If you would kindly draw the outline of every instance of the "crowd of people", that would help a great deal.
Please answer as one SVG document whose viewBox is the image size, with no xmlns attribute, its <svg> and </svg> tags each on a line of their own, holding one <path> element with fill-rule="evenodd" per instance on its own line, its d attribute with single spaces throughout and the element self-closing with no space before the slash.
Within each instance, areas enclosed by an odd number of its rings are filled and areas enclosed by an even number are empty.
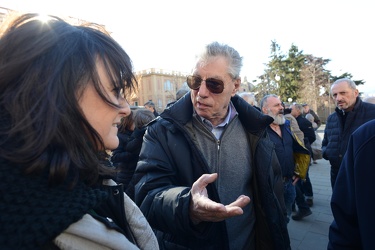
<svg viewBox="0 0 375 250">
<path fill-rule="evenodd" d="M 331 168 L 332 199 L 331 204 L 334 220 L 329 229 L 329 249 L 371 249 L 374 231 L 372 211 L 375 207 L 368 185 L 375 174 L 370 161 L 374 146 L 375 104 L 362 100 L 354 82 L 346 78 L 339 79 L 331 85 L 330 92 L 337 108 L 327 119 L 319 155 L 311 148 L 317 138 L 317 130 L 322 123 L 318 115 L 306 104 L 294 103 L 287 107 L 280 97 L 272 94 L 261 97 L 259 105 L 253 93 L 238 93 L 241 82 L 240 74 L 243 63 L 240 53 L 229 45 L 215 42 L 206 45 L 193 66 L 192 74 L 186 80 L 189 89 L 182 89 L 177 93 L 176 100 L 159 113 L 151 100 L 145 103 L 143 108 L 132 110 L 124 96 L 129 96 L 135 91 L 137 84 L 130 57 L 103 27 L 93 24 L 74 25 L 56 16 L 50 16 L 48 21 L 41 21 L 36 14 L 23 14 L 6 20 L 0 36 L 0 248 L 7 249 L 291 249 L 288 228 L 289 219 L 298 221 L 312 214 L 313 198 L 313 185 L 309 177 L 309 168 L 321 157 L 329 161 Z"/>
</svg>

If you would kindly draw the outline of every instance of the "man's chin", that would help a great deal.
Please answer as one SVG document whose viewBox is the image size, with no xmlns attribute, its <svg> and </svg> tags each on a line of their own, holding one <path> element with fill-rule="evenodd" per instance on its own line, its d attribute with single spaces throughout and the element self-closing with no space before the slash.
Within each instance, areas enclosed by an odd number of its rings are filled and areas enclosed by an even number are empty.
<svg viewBox="0 0 375 250">
<path fill-rule="evenodd" d="M 274 122 L 275 124 L 280 125 L 284 125 L 285 123 L 285 121 L 277 121 L 279 122 Z"/>
<path fill-rule="evenodd" d="M 282 125 L 285 124 L 285 117 L 283 120 L 282 114 L 280 114 L 274 118 L 274 123 L 278 125 Z"/>
</svg>

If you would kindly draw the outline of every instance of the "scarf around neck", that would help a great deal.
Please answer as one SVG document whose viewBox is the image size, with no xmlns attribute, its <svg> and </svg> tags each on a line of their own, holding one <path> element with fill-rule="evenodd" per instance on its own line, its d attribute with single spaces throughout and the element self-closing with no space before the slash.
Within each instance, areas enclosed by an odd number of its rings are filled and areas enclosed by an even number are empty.
<svg viewBox="0 0 375 250">
<path fill-rule="evenodd" d="M 107 193 L 99 189 L 90 188 L 80 181 L 74 188 L 69 190 L 66 185 L 61 185 L 54 187 L 48 186 L 48 172 L 38 175 L 23 175 L 19 166 L 11 164 L 0 158 L 0 246 L 4 249 L 39 249 L 50 242 L 71 224 L 79 220 L 92 208 L 96 206 L 106 199 Z"/>
</svg>

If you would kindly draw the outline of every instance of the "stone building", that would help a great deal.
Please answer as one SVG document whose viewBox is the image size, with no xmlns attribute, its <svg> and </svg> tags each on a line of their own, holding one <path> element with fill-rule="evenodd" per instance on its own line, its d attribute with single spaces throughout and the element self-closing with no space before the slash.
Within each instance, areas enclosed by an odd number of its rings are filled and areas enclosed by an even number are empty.
<svg viewBox="0 0 375 250">
<path fill-rule="evenodd" d="M 153 101 L 158 112 L 162 111 L 166 106 L 169 103 L 176 100 L 176 93 L 178 89 L 183 88 L 188 88 L 186 81 L 188 74 L 177 71 L 174 71 L 152 68 L 151 69 L 143 70 L 136 73 L 139 85 L 138 86 L 138 92 L 135 98 L 132 99 L 132 105 L 137 106 L 141 106 L 149 100 Z"/>
</svg>

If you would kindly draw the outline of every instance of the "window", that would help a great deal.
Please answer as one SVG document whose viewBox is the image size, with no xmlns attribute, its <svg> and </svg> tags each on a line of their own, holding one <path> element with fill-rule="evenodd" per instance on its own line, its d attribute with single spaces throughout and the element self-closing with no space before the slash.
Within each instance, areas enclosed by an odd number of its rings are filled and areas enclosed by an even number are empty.
<svg viewBox="0 0 375 250">
<path fill-rule="evenodd" d="M 170 80 L 166 80 L 164 83 L 164 91 L 172 91 L 172 82 L 171 84 Z"/>
</svg>

